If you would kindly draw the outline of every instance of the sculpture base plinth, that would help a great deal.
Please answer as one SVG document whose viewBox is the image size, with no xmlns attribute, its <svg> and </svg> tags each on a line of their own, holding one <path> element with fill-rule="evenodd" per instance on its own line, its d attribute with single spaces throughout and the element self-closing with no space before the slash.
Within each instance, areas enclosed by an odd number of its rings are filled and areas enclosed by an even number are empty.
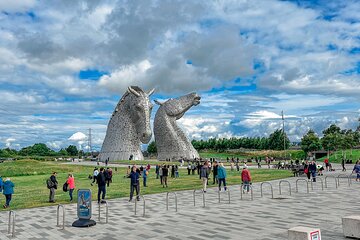
<svg viewBox="0 0 360 240">
<path fill-rule="evenodd" d="M 90 227 L 96 225 L 96 222 L 94 220 L 88 219 L 80 219 L 76 220 L 75 222 L 73 222 L 72 226 L 75 227 Z"/>
</svg>

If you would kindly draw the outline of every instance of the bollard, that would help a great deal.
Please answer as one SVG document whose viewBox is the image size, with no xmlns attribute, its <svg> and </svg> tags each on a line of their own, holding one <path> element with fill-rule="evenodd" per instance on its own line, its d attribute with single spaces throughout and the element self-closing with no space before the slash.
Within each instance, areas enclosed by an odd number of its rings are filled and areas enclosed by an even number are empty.
<svg viewBox="0 0 360 240">
<path fill-rule="evenodd" d="M 177 196 L 175 192 L 167 192 L 166 199 L 166 210 L 168 210 L 168 207 L 169 203 L 168 205 L 169 194 L 172 193 L 174 194 L 175 198 L 175 209 L 177 213 Z"/>
<path fill-rule="evenodd" d="M 322 239 L 321 237 L 321 233 L 320 229 L 306 227 L 298 226 L 299 227 L 294 227 L 290 229 L 288 229 L 288 240 L 318 240 Z"/>
<path fill-rule="evenodd" d="M 146 207 L 145 202 L 145 198 L 141 195 L 137 195 L 137 198 L 141 198 L 140 197 L 143 199 L 143 217 L 145 217 L 145 205 Z M 135 201 L 135 214 L 136 216 L 137 208 L 137 199 Z"/>
<path fill-rule="evenodd" d="M 62 228 L 64 231 L 65 227 L 65 209 L 64 205 L 58 204 L 57 211 L 57 224 L 58 228 L 60 226 L 59 223 L 59 219 L 60 215 L 59 217 L 60 208 L 62 208 L 63 215 L 63 219 Z"/>
<path fill-rule="evenodd" d="M 279 183 L 279 195 L 281 195 L 281 183 L 284 183 L 282 182 L 287 183 L 288 183 L 289 187 L 289 193 L 291 197 L 291 183 L 289 181 L 285 180 L 281 180 Z"/>
<path fill-rule="evenodd" d="M 8 234 L 11 234 L 12 237 L 15 237 L 15 212 L 11 210 L 9 212 L 8 230 Z M 12 225 L 11 222 L 11 218 L 12 220 Z"/>
<path fill-rule="evenodd" d="M 269 182 L 262 182 L 260 186 L 261 193 L 261 197 L 263 197 L 263 187 L 262 189 L 264 183 L 265 184 L 269 184 L 271 188 L 271 192 L 272 198 L 271 196 L 272 200 L 274 198 L 273 191 L 273 187 L 271 183 Z"/>
<path fill-rule="evenodd" d="M 308 187 L 309 184 L 307 180 L 305 179 L 300 179 L 302 178 L 296 180 L 296 193 L 298 193 L 298 182 L 301 181 L 305 181 L 306 183 L 307 189 L 307 193 L 309 193 L 309 185 Z"/>
<path fill-rule="evenodd" d="M 104 202 L 105 206 L 105 214 L 106 222 L 105 222 L 107 225 L 108 221 L 108 203 L 106 202 Z M 101 219 L 101 204 L 98 204 L 98 220 L 100 223 Z"/>
</svg>

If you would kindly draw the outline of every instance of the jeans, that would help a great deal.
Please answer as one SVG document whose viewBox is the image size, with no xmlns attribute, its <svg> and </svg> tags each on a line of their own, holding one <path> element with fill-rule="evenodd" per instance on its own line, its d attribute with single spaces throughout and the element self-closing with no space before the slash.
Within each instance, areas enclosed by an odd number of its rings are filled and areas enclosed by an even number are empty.
<svg viewBox="0 0 360 240">
<path fill-rule="evenodd" d="M 313 182 L 316 182 L 316 171 L 311 171 L 311 175 L 313 179 Z"/>
<path fill-rule="evenodd" d="M 163 181 L 163 186 L 167 186 L 166 187 L 168 186 L 167 183 L 168 176 L 163 176 L 163 180 L 162 183 Z"/>
<path fill-rule="evenodd" d="M 73 193 L 74 189 L 70 189 L 69 191 L 70 201 L 74 200 L 73 199 Z"/>
<path fill-rule="evenodd" d="M 220 178 L 218 179 L 219 185 L 219 192 L 221 189 L 221 184 L 223 181 L 224 188 L 226 192 L 227 187 L 226 189 L 226 179 L 224 178 Z"/>
<path fill-rule="evenodd" d="M 139 184 L 135 185 L 131 184 L 130 187 L 130 200 L 132 200 L 134 192 L 134 190 L 136 191 L 136 195 L 137 199 L 139 199 L 139 195 L 140 189 Z"/>
<path fill-rule="evenodd" d="M 143 186 L 146 187 L 147 177 L 143 177 Z"/>
<path fill-rule="evenodd" d="M 101 199 L 104 200 L 105 198 L 106 190 L 106 186 L 98 186 L 98 203 L 100 203 L 100 196 L 102 192 L 102 196 Z"/>
<path fill-rule="evenodd" d="M 49 201 L 50 202 L 54 202 L 55 200 L 54 201 L 55 193 L 55 188 L 50 188 Z"/>
<path fill-rule="evenodd" d="M 213 184 L 218 183 L 218 180 L 217 175 L 213 174 Z"/>
<path fill-rule="evenodd" d="M 243 188 L 245 191 L 246 189 L 248 193 L 250 189 L 250 182 L 248 181 L 243 181 Z"/>
<path fill-rule="evenodd" d="M 202 180 L 203 187 L 203 191 L 206 192 L 207 184 L 208 179 L 205 177 L 203 177 Z"/>
<path fill-rule="evenodd" d="M 5 194 L 6 200 L 6 206 L 10 206 L 10 202 L 12 198 L 12 194 Z"/>
</svg>

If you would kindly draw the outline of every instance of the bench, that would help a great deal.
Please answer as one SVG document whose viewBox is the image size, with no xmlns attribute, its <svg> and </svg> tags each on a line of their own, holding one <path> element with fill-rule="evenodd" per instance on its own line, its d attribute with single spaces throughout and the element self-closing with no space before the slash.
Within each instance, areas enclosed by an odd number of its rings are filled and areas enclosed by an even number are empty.
<svg viewBox="0 0 360 240">
<path fill-rule="evenodd" d="M 296 165 L 291 168 L 292 172 L 294 174 L 294 178 L 295 176 L 299 176 L 303 174 L 304 174 L 304 167 L 301 165 Z"/>
</svg>

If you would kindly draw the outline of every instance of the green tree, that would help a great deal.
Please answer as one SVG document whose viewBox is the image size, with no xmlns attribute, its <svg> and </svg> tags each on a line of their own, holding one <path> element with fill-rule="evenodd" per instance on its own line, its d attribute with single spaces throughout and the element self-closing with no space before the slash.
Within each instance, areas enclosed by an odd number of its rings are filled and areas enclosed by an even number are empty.
<svg viewBox="0 0 360 240">
<path fill-rule="evenodd" d="M 156 144 L 153 140 L 148 146 L 147 148 L 147 152 L 151 154 L 155 154 L 157 153 L 157 149 Z"/>
<path fill-rule="evenodd" d="M 58 155 L 63 156 L 67 156 L 68 154 L 68 153 L 65 149 L 61 148 L 58 153 Z"/>
<path fill-rule="evenodd" d="M 285 133 L 280 129 L 276 130 L 269 136 L 269 149 L 276 150 L 284 150 L 284 136 L 285 138 L 285 149 L 288 149 L 290 145 L 290 141 Z"/>
<path fill-rule="evenodd" d="M 56 152 L 47 147 L 46 144 L 42 143 L 37 143 L 32 146 L 30 146 L 23 148 L 19 151 L 19 154 L 23 156 L 52 156 L 56 155 Z"/>
<path fill-rule="evenodd" d="M 319 150 L 322 148 L 321 142 L 319 138 L 316 134 L 311 128 L 302 138 L 300 144 L 302 149 L 306 154 L 309 152 Z"/>
<path fill-rule="evenodd" d="M 73 145 L 69 145 L 65 150 L 66 150 L 69 156 L 76 156 L 78 155 L 78 151 L 77 147 Z"/>
</svg>

